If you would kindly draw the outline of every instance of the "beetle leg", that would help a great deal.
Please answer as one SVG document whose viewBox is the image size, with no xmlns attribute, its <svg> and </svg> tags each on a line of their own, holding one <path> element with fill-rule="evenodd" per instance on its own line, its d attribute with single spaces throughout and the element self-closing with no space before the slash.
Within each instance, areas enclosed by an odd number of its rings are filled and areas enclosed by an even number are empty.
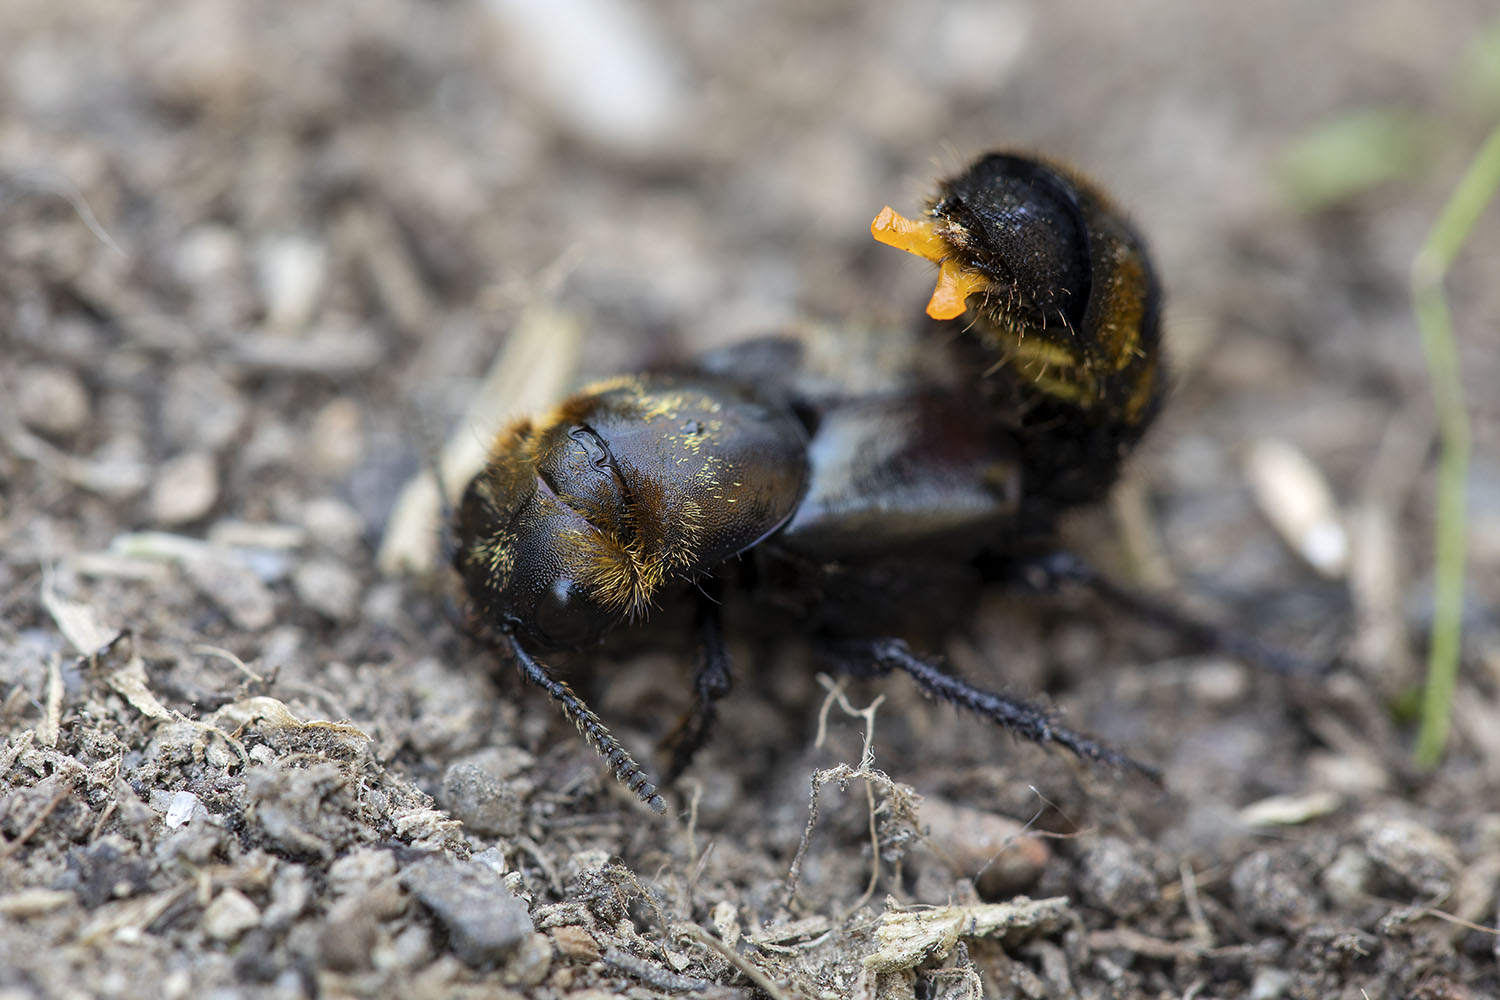
<svg viewBox="0 0 1500 1000">
<path fill-rule="evenodd" d="M 1293 652 L 1237 630 L 1202 621 L 1163 601 L 1122 586 L 1100 573 L 1084 559 L 1068 551 L 1057 551 L 1022 562 L 1018 575 L 1029 586 L 1043 592 L 1055 592 L 1068 584 L 1081 585 L 1103 600 L 1156 627 L 1178 635 L 1193 645 L 1221 652 L 1265 671 L 1286 675 L 1314 675 L 1321 672 L 1312 662 Z"/>
<path fill-rule="evenodd" d="M 598 717 L 566 684 L 553 677 L 546 667 L 530 656 L 514 637 L 508 637 L 516 661 L 524 677 L 533 684 L 541 688 L 560 705 L 564 713 L 575 725 L 588 743 L 607 761 L 617 780 L 629 787 L 645 804 L 658 813 L 665 813 L 665 804 L 655 785 L 648 780 L 643 770 L 611 734 Z"/>
<path fill-rule="evenodd" d="M 671 784 L 687 768 L 698 751 L 707 742 L 717 715 L 717 702 L 729 692 L 732 686 L 731 664 L 724 644 L 719 597 L 722 589 L 717 579 L 710 578 L 702 582 L 697 604 L 696 627 L 699 644 L 699 655 L 694 679 L 695 703 L 681 718 L 661 746 L 670 753 L 670 762 L 664 778 L 664 784 Z"/>
<path fill-rule="evenodd" d="M 984 690 L 939 669 L 932 663 L 914 654 L 903 640 L 889 638 L 848 644 L 864 654 L 863 667 L 855 666 L 854 671 L 882 675 L 898 669 L 910 675 L 924 693 L 980 715 L 1022 737 L 1042 745 L 1054 743 L 1064 747 L 1083 759 L 1104 763 L 1122 770 L 1134 771 L 1159 784 L 1162 778 L 1157 770 L 1089 737 L 1057 724 L 1055 713 L 1038 705 L 1005 694 Z"/>
</svg>

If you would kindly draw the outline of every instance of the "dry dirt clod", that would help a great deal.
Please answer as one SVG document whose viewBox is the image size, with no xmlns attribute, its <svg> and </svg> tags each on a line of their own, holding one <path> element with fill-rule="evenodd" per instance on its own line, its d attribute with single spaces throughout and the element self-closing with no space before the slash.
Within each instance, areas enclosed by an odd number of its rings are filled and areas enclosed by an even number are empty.
<svg viewBox="0 0 1500 1000">
<path fill-rule="evenodd" d="M 1160 898 L 1160 890 L 1155 875 L 1139 856 L 1138 852 L 1125 841 L 1115 837 L 1104 837 L 1086 849 L 1080 860 L 1081 874 L 1081 888 L 1085 897 L 1090 903 L 1119 917 L 1130 917 L 1145 911 Z"/>
<path fill-rule="evenodd" d="M 1363 838 L 1365 851 L 1385 872 L 1394 877 L 1408 890 L 1433 899 L 1446 896 L 1451 890 L 1460 865 L 1457 849 L 1448 839 L 1416 821 L 1404 817 L 1372 815 L 1365 818 L 1359 828 Z"/>
<path fill-rule="evenodd" d="M 298 597 L 307 606 L 332 621 L 345 622 L 353 619 L 358 609 L 361 593 L 360 581 L 347 565 L 335 559 L 313 559 L 300 564 L 293 573 L 292 582 Z"/>
<path fill-rule="evenodd" d="M 183 562 L 184 573 L 199 591 L 217 605 L 238 628 L 253 632 L 266 628 L 274 621 L 276 603 L 274 594 L 251 569 L 221 551 L 209 551 Z"/>
<path fill-rule="evenodd" d="M 1320 882 L 1324 890 L 1336 905 L 1352 907 L 1364 900 L 1373 887 L 1374 879 L 1374 867 L 1369 855 L 1355 845 L 1345 845 L 1320 875 Z"/>
<path fill-rule="evenodd" d="M 1250 855 L 1236 864 L 1230 879 L 1237 908 L 1247 919 L 1264 928 L 1295 928 L 1307 924 L 1316 913 L 1316 903 L 1301 873 L 1292 868 L 1290 858 L 1262 850 Z"/>
<path fill-rule="evenodd" d="M 448 767 L 443 779 L 440 802 L 473 833 L 482 837 L 498 837 L 513 836 L 519 831 L 524 815 L 521 803 L 509 785 L 475 764 L 459 762 Z"/>
</svg>

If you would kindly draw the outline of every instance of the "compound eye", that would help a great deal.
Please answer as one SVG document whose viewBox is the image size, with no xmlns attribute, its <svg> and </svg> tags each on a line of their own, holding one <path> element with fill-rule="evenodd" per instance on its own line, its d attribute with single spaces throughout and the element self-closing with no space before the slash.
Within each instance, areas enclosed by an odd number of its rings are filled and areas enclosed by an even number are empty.
<svg viewBox="0 0 1500 1000">
<path fill-rule="evenodd" d="M 598 637 L 611 623 L 596 605 L 584 597 L 582 589 L 569 578 L 561 577 L 539 596 L 532 616 L 535 630 L 548 646 L 573 647 L 584 645 Z"/>
</svg>

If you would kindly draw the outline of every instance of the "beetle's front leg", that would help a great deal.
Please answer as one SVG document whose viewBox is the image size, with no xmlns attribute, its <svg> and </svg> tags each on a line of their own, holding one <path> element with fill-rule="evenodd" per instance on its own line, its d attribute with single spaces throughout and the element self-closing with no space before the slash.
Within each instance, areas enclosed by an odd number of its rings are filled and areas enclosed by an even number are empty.
<svg viewBox="0 0 1500 1000">
<path fill-rule="evenodd" d="M 717 579 L 711 577 L 701 581 L 697 593 L 696 630 L 698 642 L 698 659 L 694 680 L 695 701 L 692 707 L 681 717 L 671 733 L 662 741 L 662 748 L 670 754 L 670 760 L 664 775 L 664 784 L 670 784 L 686 770 L 695 755 L 708 740 L 717 714 L 717 702 L 732 689 L 731 663 L 723 639 L 721 605 L 722 587 Z"/>
<path fill-rule="evenodd" d="M 561 708 L 567 718 L 573 722 L 585 739 L 607 762 L 617 780 L 628 787 L 640 800 L 657 813 L 665 813 L 666 806 L 655 785 L 649 781 L 644 771 L 611 733 L 594 712 L 564 683 L 556 679 L 544 665 L 531 656 L 514 637 L 506 636 L 508 647 L 524 678 L 546 692 Z"/>
</svg>

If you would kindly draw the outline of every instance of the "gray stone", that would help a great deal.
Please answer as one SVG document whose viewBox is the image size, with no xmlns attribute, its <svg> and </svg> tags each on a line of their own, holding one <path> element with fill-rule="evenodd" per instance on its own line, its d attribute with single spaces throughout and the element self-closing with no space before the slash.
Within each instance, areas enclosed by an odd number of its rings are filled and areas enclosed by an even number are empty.
<svg viewBox="0 0 1500 1000">
<path fill-rule="evenodd" d="M 413 864 L 402 872 L 401 883 L 428 909 L 446 929 L 451 947 L 459 959 L 475 969 L 492 966 L 515 954 L 535 931 L 525 904 L 506 887 L 502 877 L 489 866 L 474 862 L 458 862 L 432 857 Z"/>
</svg>

